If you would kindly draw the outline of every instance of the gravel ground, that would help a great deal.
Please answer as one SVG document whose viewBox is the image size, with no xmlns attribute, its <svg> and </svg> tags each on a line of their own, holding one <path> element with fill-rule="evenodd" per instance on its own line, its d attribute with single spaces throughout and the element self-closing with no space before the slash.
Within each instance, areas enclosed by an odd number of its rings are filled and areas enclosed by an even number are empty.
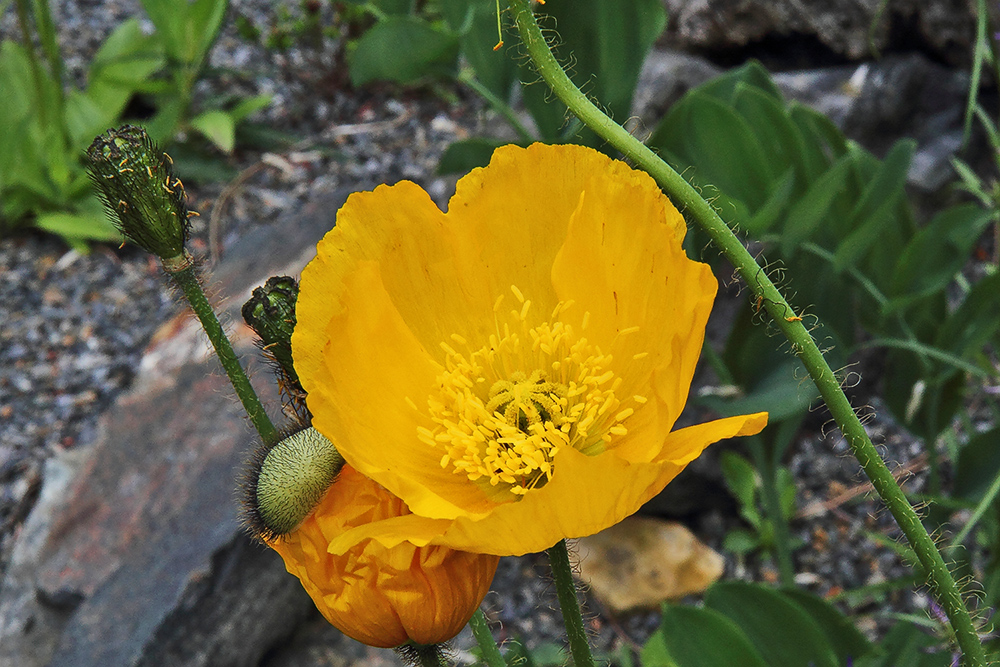
<svg viewBox="0 0 1000 667">
<path fill-rule="evenodd" d="M 158 326 L 180 308 L 164 286 L 154 261 L 134 248 L 99 247 L 83 256 L 53 238 L 30 233 L 0 242 L 0 474 L 0 576 L 19 528 L 38 494 L 43 460 L 60 450 L 90 442 L 99 415 L 130 385 L 143 350 Z M 256 119 L 302 138 L 291 148 L 268 153 L 242 148 L 228 161 L 240 174 L 231 184 L 188 185 L 191 207 L 203 214 L 194 221 L 192 249 L 208 261 L 252 225 L 271 224 L 290 217 L 313 196 L 357 183 L 392 182 L 405 178 L 421 183 L 441 205 L 446 202 L 454 181 L 433 176 L 438 156 L 451 141 L 484 131 L 492 122 L 479 106 L 454 89 L 403 92 L 382 88 L 355 94 L 338 85 L 331 58 L 333 43 L 320 50 L 296 49 L 282 54 L 245 41 L 229 21 L 212 55 L 213 74 L 197 90 L 203 100 L 222 90 L 273 94 L 274 102 Z M 796 554 L 799 583 L 823 595 L 896 578 L 907 573 L 892 552 L 866 541 L 865 531 L 895 536 L 892 521 L 871 499 L 862 497 L 792 524 L 805 546 Z M 531 646 L 559 636 L 551 586 L 540 557 L 503 560 L 490 599 L 507 636 L 525 636 Z M 799 441 L 789 465 L 799 487 L 799 507 L 836 495 L 863 482 L 838 433 L 822 434 L 819 423 Z M 58 20 L 69 71 L 80 78 L 89 57 L 116 22 L 139 12 L 138 2 L 78 0 L 60 4 Z M 623 643 L 638 646 L 657 624 L 656 614 L 648 613 L 612 620 L 592 599 L 590 621 L 599 650 L 610 651 Z M 720 550 L 725 533 L 739 524 L 731 503 L 726 503 L 686 520 L 707 543 Z M 891 459 L 906 466 L 919 458 L 921 448 L 884 422 L 875 422 L 876 436 L 882 435 Z M 751 557 L 744 561 L 728 556 L 727 576 L 774 581 L 777 575 L 769 561 Z M 233 10 L 266 27 L 273 16 L 273 4 L 265 0 L 233 1 Z M 928 605 L 924 593 L 904 590 L 887 598 L 894 610 L 919 611 Z M 16 36 L 13 11 L 0 18 L 0 36 Z M 923 482 L 918 471 L 907 484 L 910 490 L 919 491 Z M 873 633 L 881 626 L 876 614 L 862 625 Z M 886 603 L 860 610 L 878 612 Z"/>
</svg>

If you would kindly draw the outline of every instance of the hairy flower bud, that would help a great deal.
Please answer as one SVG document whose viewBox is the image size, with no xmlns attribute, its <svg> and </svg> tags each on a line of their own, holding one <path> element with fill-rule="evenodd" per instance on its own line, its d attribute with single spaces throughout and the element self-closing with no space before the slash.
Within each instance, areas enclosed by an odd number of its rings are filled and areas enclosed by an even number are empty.
<svg viewBox="0 0 1000 667">
<path fill-rule="evenodd" d="M 244 491 L 249 527 L 258 538 L 265 541 L 289 533 L 297 527 L 316 506 L 336 478 L 345 462 L 332 442 L 311 427 L 286 437 L 273 446 L 264 448 L 255 455 Z"/>
<path fill-rule="evenodd" d="M 276 276 L 268 279 L 263 287 L 254 288 L 250 299 L 242 306 L 242 315 L 245 321 L 261 339 L 261 345 L 274 359 L 291 381 L 297 383 L 298 379 L 292 363 L 291 336 L 296 322 L 295 315 L 295 305 L 298 294 L 298 285 L 294 279 L 286 276 Z"/>
<path fill-rule="evenodd" d="M 186 265 L 185 245 L 188 227 L 188 214 L 183 183 L 173 175 L 171 158 L 156 147 L 144 129 L 129 124 L 116 129 L 111 129 L 94 140 L 87 152 L 89 174 L 113 221 L 127 239 L 163 260 L 169 271 L 172 264 Z"/>
</svg>

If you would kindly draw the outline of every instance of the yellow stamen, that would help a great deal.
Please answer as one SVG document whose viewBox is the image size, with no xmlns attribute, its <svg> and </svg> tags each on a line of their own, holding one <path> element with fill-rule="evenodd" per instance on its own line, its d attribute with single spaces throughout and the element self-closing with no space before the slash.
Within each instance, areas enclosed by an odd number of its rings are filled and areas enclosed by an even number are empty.
<svg viewBox="0 0 1000 667">
<path fill-rule="evenodd" d="M 617 395 L 622 381 L 610 367 L 613 359 L 581 335 L 590 315 L 583 314 L 579 331 L 563 319 L 571 303 L 559 303 L 547 322 L 529 322 L 531 303 L 515 285 L 510 290 L 522 305 L 521 309 L 509 311 L 510 322 L 497 322 L 496 334 L 490 334 L 482 347 L 462 353 L 444 341 L 439 345 L 445 354 L 444 371 L 438 378 L 435 391 L 427 398 L 427 411 L 433 426 L 417 428 L 419 441 L 442 452 L 441 465 L 512 500 L 547 484 L 556 469 L 555 457 L 562 447 L 572 447 L 590 456 L 613 446 L 613 439 L 628 434 L 625 423 L 637 408 L 623 406 Z M 468 348 L 466 339 L 454 333 L 449 339 Z M 645 403 L 645 397 L 636 396 L 633 400 L 636 407 Z M 498 313 L 503 297 L 497 298 L 494 310 Z M 619 333 L 636 333 L 638 327 L 631 327 Z"/>
</svg>

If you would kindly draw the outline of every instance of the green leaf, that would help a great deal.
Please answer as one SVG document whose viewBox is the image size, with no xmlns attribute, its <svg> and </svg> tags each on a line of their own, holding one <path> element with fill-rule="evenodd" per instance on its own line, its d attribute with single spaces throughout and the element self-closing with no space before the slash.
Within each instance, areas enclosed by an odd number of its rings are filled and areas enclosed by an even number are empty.
<svg viewBox="0 0 1000 667">
<path fill-rule="evenodd" d="M 129 100 L 136 91 L 144 88 L 151 76 L 165 64 L 161 42 L 143 33 L 140 23 L 137 19 L 128 19 L 116 28 L 100 47 L 90 64 L 86 94 L 104 114 L 107 127 L 114 125 Z"/>
<path fill-rule="evenodd" d="M 713 610 L 674 605 L 664 606 L 661 626 L 642 649 L 641 664 L 646 667 L 767 667 L 768 663 L 740 628 L 723 614 Z"/>
<path fill-rule="evenodd" d="M 517 60 L 508 51 L 519 40 L 509 21 L 504 21 L 503 39 L 506 46 L 494 51 L 497 40 L 496 6 L 494 0 L 442 0 L 442 9 L 453 32 L 458 32 L 461 52 L 474 72 L 477 80 L 499 99 L 505 102 L 511 97 L 512 88 L 518 74 Z"/>
<path fill-rule="evenodd" d="M 784 225 L 781 241 L 781 253 L 786 256 L 791 255 L 799 244 L 809 239 L 820 224 L 830 213 L 833 202 L 843 191 L 844 185 L 850 170 L 850 156 L 843 156 L 818 178 L 812 182 L 806 192 L 791 206 Z"/>
<path fill-rule="evenodd" d="M 595 98 L 614 119 L 623 123 L 631 113 L 631 102 L 643 62 L 653 43 L 665 26 L 665 13 L 660 0 L 576 0 L 572 2 L 557 2 L 538 7 L 539 21 L 543 27 L 557 30 L 559 35 L 554 52 L 560 62 L 571 65 L 569 73 L 571 79 Z M 532 114 L 542 139 L 549 142 L 569 139 L 596 147 L 603 147 L 606 143 L 588 129 L 581 129 L 576 138 L 562 137 L 560 131 L 567 116 L 566 106 L 554 98 L 532 67 L 526 63 L 521 69 L 525 105 Z"/>
<path fill-rule="evenodd" d="M 273 96 L 269 94 L 261 94 L 243 99 L 232 108 L 228 112 L 234 123 L 238 124 L 254 113 L 266 107 L 271 103 Z"/>
<path fill-rule="evenodd" d="M 466 173 L 474 168 L 486 166 L 490 160 L 494 151 L 499 147 L 510 142 L 480 137 L 474 137 L 469 139 L 453 142 L 445 151 L 440 160 L 437 170 L 439 174 Z"/>
<path fill-rule="evenodd" d="M 725 451 L 721 457 L 721 469 L 728 488 L 741 505 L 741 513 L 748 522 L 756 528 L 760 526 L 761 518 L 757 508 L 757 492 L 760 482 L 757 472 L 748 460 L 735 452 Z"/>
<path fill-rule="evenodd" d="M 966 358 L 975 355 L 1000 328 L 1000 271 L 978 281 L 971 289 L 959 307 L 945 319 L 935 340 L 937 346 Z M 986 367 L 995 378 L 996 373 L 992 365 L 986 363 Z"/>
<path fill-rule="evenodd" d="M 991 430 L 977 434 L 971 438 L 959 451 L 956 467 L 953 492 L 954 496 L 972 503 L 978 502 L 1000 472 L 1000 426 Z"/>
<path fill-rule="evenodd" d="M 174 61 L 183 62 L 187 61 L 186 25 L 189 12 L 190 3 L 186 1 L 180 2 L 173 0 L 140 0 L 164 47 L 168 56 Z"/>
<path fill-rule="evenodd" d="M 990 212 L 975 204 L 963 204 L 946 209 L 935 215 L 927 225 L 913 236 L 902 251 L 896 264 L 891 281 L 892 294 L 896 299 L 888 310 L 905 305 L 911 301 L 943 289 L 952 281 L 965 264 L 977 240 L 990 221 Z"/>
<path fill-rule="evenodd" d="M 231 115 L 225 111 L 217 110 L 211 110 L 198 115 L 190 121 L 190 125 L 202 134 L 223 151 L 231 154 L 235 144 L 235 124 Z"/>
<path fill-rule="evenodd" d="M 851 231 L 836 247 L 834 261 L 836 269 L 843 270 L 847 265 L 856 265 L 873 244 L 881 238 L 886 227 L 893 220 L 893 210 L 903 192 L 909 167 L 916 144 L 912 139 L 897 141 L 883 162 L 875 177 L 866 187 L 863 195 L 848 220 L 847 228 Z"/>
<path fill-rule="evenodd" d="M 751 126 L 726 104 L 708 95 L 695 93 L 689 96 L 681 112 L 669 114 L 664 122 L 678 123 L 673 134 L 679 145 L 654 144 L 656 148 L 666 148 L 690 160 L 699 181 L 713 184 L 730 197 L 744 203 L 752 214 L 764 204 L 775 178 L 769 161 Z"/>
<path fill-rule="evenodd" d="M 789 167 L 771 191 L 767 200 L 754 214 L 751 218 L 742 225 L 747 234 L 752 237 L 758 237 L 772 227 L 784 214 L 794 191 L 796 180 L 794 167 Z"/>
<path fill-rule="evenodd" d="M 201 64 L 218 35 L 229 4 L 229 0 L 195 0 L 190 3 L 187 15 L 186 29 L 188 33 L 187 39 L 189 43 L 188 62 Z"/>
<path fill-rule="evenodd" d="M 109 124 L 107 114 L 90 97 L 75 89 L 71 89 L 66 93 L 64 112 L 66 129 L 69 135 L 71 144 L 76 151 L 83 151 L 97 135 L 108 129 Z"/>
<path fill-rule="evenodd" d="M 46 212 L 38 214 L 35 224 L 38 228 L 58 235 L 71 242 L 82 241 L 100 241 L 117 242 L 121 241 L 121 235 L 104 215 L 97 216 L 85 213 Z"/>
<path fill-rule="evenodd" d="M 804 368 L 798 360 L 786 357 L 766 371 L 762 378 L 757 378 L 755 383 L 744 396 L 732 400 L 716 396 L 704 396 L 697 399 L 698 404 L 706 406 L 725 416 L 732 416 L 764 411 L 769 412 L 771 421 L 777 422 L 805 412 L 818 396 L 818 392 L 812 382 L 803 382 L 803 378 L 807 375 Z"/>
<path fill-rule="evenodd" d="M 800 589 L 787 589 L 780 593 L 805 610 L 825 634 L 841 664 L 847 664 L 850 659 L 856 660 L 862 656 L 869 654 L 874 648 L 865 636 L 857 629 L 852 621 L 829 603 L 815 595 Z"/>
<path fill-rule="evenodd" d="M 709 95 L 727 104 L 732 104 L 739 89 L 751 88 L 759 91 L 778 102 L 783 102 L 783 97 L 780 91 L 774 83 L 768 71 L 759 61 L 751 60 L 742 66 L 733 69 L 703 84 L 696 89 L 703 94 Z"/>
<path fill-rule="evenodd" d="M 726 533 L 723 542 L 723 549 L 741 555 L 746 555 L 761 547 L 761 542 L 759 537 L 746 530 L 740 529 L 733 529 Z"/>
<path fill-rule="evenodd" d="M 426 76 L 446 73 L 454 69 L 458 48 L 458 42 L 455 36 L 437 29 L 427 22 L 419 18 L 394 16 L 375 25 L 361 37 L 349 59 L 349 68 L 352 84 L 359 87 L 374 81 L 390 81 L 403 84 L 412 83 Z"/>
<path fill-rule="evenodd" d="M 787 109 L 781 97 L 776 97 L 761 89 L 742 82 L 736 86 L 733 102 L 734 109 L 741 114 L 754 131 L 766 154 L 773 163 L 773 171 L 777 173 L 793 167 L 803 180 L 808 176 L 804 139 L 800 130 L 791 120 Z"/>
<path fill-rule="evenodd" d="M 785 667 L 838 667 L 838 661 L 834 650 L 826 636 L 819 626 L 802 607 L 773 589 L 761 585 L 735 581 L 715 583 L 707 592 L 705 598 L 706 607 L 724 614 L 741 628 L 767 664 Z"/>
</svg>

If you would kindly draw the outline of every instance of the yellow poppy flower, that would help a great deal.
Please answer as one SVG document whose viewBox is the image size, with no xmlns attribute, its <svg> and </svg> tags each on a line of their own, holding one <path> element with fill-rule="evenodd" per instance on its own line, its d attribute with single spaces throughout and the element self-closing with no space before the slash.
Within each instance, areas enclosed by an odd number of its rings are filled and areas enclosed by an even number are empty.
<svg viewBox="0 0 1000 667">
<path fill-rule="evenodd" d="M 563 538 L 591 535 L 635 512 L 713 441 L 758 432 L 766 425 L 767 413 L 733 417 L 672 431 L 685 403 L 717 285 L 708 266 L 688 259 L 682 249 L 685 221 L 648 175 L 585 147 L 534 145 L 526 149 L 513 146 L 497 149 L 489 166 L 461 178 L 446 214 L 416 185 L 407 181 L 351 196 L 337 215 L 337 226 L 319 243 L 317 256 L 303 272 L 292 344 L 295 367 L 306 390 L 315 428 L 340 444 L 343 457 L 354 467 L 402 499 L 413 514 L 347 531 L 329 546 L 337 553 L 366 537 L 387 546 L 436 544 L 483 553 L 513 555 L 544 550 Z"/>
<path fill-rule="evenodd" d="M 386 648 L 397 647 L 411 640 L 419 644 L 435 644 L 450 640 L 465 626 L 489 590 L 498 562 L 495 556 L 458 551 L 442 546 L 417 547 L 405 542 L 390 548 L 371 540 L 354 545 L 342 555 L 329 554 L 328 546 L 337 536 L 356 526 L 375 525 L 382 520 L 407 513 L 405 505 L 380 486 L 348 466 L 344 466 L 337 479 L 314 510 L 297 528 L 285 535 L 268 539 L 267 543 L 281 555 L 289 572 L 296 575 L 325 618 L 345 634 L 368 645 Z"/>
</svg>

